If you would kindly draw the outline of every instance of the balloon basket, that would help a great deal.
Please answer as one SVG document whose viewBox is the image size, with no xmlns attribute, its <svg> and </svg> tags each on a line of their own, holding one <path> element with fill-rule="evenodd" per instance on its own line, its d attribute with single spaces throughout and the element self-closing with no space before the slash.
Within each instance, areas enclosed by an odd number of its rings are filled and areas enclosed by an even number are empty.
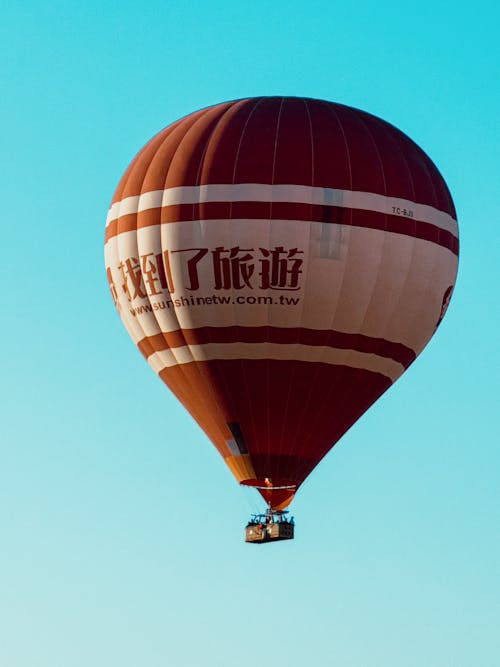
<svg viewBox="0 0 500 667">
<path fill-rule="evenodd" d="M 294 539 L 294 518 L 287 519 L 286 514 L 289 512 L 269 509 L 265 514 L 253 514 L 246 526 L 245 531 L 245 542 L 258 544 Z"/>
</svg>

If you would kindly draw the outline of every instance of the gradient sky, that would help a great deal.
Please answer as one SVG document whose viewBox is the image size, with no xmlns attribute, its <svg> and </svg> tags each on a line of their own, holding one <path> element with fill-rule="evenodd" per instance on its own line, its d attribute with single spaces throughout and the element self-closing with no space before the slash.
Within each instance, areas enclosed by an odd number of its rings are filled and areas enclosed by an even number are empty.
<svg viewBox="0 0 500 667">
<path fill-rule="evenodd" d="M 261 663 L 355 667 L 497 667 L 500 655 L 498 378 L 499 64 L 497 3 L 417 2 L 234 2 L 78 2 L 14 0 L 0 8 L 0 135 L 3 256 L 2 278 L 0 474 L 0 664 L 9 667 L 192 667 L 248 667 Z M 258 547 L 244 544 L 242 530 L 250 511 L 260 507 L 255 495 L 238 487 L 211 445 L 134 349 L 113 307 L 103 271 L 103 224 L 113 190 L 132 156 L 158 130 L 191 111 L 223 100 L 264 94 L 315 96 L 362 108 L 398 126 L 429 153 L 450 186 L 458 212 L 461 246 L 458 283 L 447 314 L 432 342 L 404 377 L 349 431 L 306 482 L 292 505 L 298 528 L 295 542 Z"/>
</svg>

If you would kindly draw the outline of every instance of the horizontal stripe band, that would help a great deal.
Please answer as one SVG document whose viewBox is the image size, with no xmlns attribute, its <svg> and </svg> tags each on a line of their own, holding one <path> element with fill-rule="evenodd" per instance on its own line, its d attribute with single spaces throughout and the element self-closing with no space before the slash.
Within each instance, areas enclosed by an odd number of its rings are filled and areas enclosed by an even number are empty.
<svg viewBox="0 0 500 667">
<path fill-rule="evenodd" d="M 404 366 L 396 361 L 373 354 L 344 349 L 314 347 L 301 344 L 294 344 L 288 345 L 272 343 L 211 343 L 173 348 L 160 352 L 154 353 L 148 357 L 148 362 L 152 369 L 160 376 L 170 367 L 197 362 L 204 362 L 230 360 L 269 360 L 312 363 L 317 363 L 359 369 L 385 376 L 393 382 L 405 371 Z"/>
<path fill-rule="evenodd" d="M 185 205 L 173 211 L 175 219 L 162 220 L 163 225 L 198 220 L 239 220 L 304 220 L 308 222 L 319 222 L 329 224 L 337 224 L 360 228 L 366 228 L 395 233 L 432 242 L 446 248 L 456 255 L 458 254 L 458 238 L 448 231 L 431 224 L 398 216 L 360 210 L 352 211 L 348 220 L 344 214 L 345 209 L 337 207 L 313 207 L 302 204 L 274 204 L 254 202 L 254 203 L 239 202 L 235 205 L 217 203 L 204 205 L 203 211 L 193 211 L 192 205 Z M 134 213 L 111 223 L 106 229 L 105 242 L 119 234 L 161 224 L 159 220 L 148 216 L 141 220 Z M 234 209 L 237 205 L 239 210 Z M 229 211 L 231 205 L 233 210 Z"/>
<path fill-rule="evenodd" d="M 387 214 L 406 215 L 402 211 L 412 212 L 411 219 L 426 222 L 457 235 L 457 225 L 455 220 L 447 213 L 428 205 L 419 204 L 410 200 L 367 192 L 287 184 L 276 185 L 253 183 L 241 184 L 211 184 L 199 186 L 183 186 L 147 192 L 140 195 L 127 197 L 111 205 L 106 221 L 107 225 L 125 215 L 134 214 L 150 209 L 189 204 L 251 202 L 305 204 L 323 207 L 335 207 L 365 210 Z"/>
<path fill-rule="evenodd" d="M 256 485 L 252 485 L 252 488 L 271 491 L 278 490 L 294 490 L 297 488 L 297 484 L 278 486 L 274 486 L 272 484 L 263 486 Z"/>
<path fill-rule="evenodd" d="M 157 352 L 179 347 L 212 343 L 273 343 L 291 345 L 298 343 L 313 347 L 327 347 L 373 354 L 391 359 L 398 362 L 406 368 L 415 360 L 416 356 L 415 352 L 403 344 L 361 334 L 349 333 L 331 330 L 318 330 L 303 328 L 291 328 L 264 326 L 257 327 L 230 326 L 226 327 L 202 327 L 194 329 L 177 330 L 158 334 L 144 338 L 136 344 L 145 359 Z"/>
</svg>

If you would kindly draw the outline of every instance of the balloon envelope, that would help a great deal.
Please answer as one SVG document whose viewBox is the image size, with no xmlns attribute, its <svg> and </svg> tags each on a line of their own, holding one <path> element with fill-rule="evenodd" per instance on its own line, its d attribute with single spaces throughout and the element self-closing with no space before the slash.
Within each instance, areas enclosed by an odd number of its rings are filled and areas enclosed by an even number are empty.
<svg viewBox="0 0 500 667">
<path fill-rule="evenodd" d="M 305 478 L 343 434 L 408 367 L 430 339 L 446 310 L 457 271 L 458 239 L 455 209 L 446 185 L 429 157 L 399 130 L 372 115 L 338 104 L 312 99 L 271 97 L 246 99 L 220 104 L 195 112 L 161 131 L 139 152 L 118 184 L 107 218 L 105 241 L 106 270 L 113 299 L 126 329 L 148 363 L 192 415 L 221 454 L 237 481 L 257 488 L 273 509 L 286 507 Z"/>
</svg>

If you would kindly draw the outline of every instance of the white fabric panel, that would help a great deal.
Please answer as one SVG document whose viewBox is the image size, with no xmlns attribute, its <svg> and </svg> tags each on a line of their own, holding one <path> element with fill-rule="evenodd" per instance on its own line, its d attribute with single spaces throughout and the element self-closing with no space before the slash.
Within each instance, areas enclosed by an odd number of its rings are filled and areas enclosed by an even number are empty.
<svg viewBox="0 0 500 667">
<path fill-rule="evenodd" d="M 123 281 L 121 272 L 119 266 L 121 261 L 118 250 L 119 238 L 118 236 L 109 240 L 105 247 L 105 261 L 106 271 L 110 269 L 115 291 L 115 295 L 117 299 L 116 306 L 119 315 L 132 341 L 136 344 L 144 337 L 144 332 L 136 318 L 131 315 L 130 310 L 130 304 L 125 293 L 121 287 Z"/>
<path fill-rule="evenodd" d="M 444 293 L 455 280 L 457 257 L 447 249 L 429 241 L 375 229 L 290 220 L 243 220 L 239 219 L 167 223 L 121 233 L 106 244 L 106 263 L 111 270 L 118 294 L 121 316 L 134 342 L 157 333 L 210 326 L 223 327 L 238 325 L 250 327 L 271 326 L 290 328 L 297 327 L 355 333 L 402 343 L 418 353 L 430 338 L 439 319 Z M 153 295 L 129 301 L 120 285 L 124 282 L 118 264 L 132 258 L 134 265 L 167 251 L 173 284 L 171 292 L 155 282 Z M 263 288 L 261 274 L 266 252 L 279 247 L 284 248 L 283 255 L 296 249 L 302 262 L 296 288 Z M 241 255 L 249 254 L 252 274 L 242 289 L 236 289 L 233 283 L 217 288 L 215 277 L 217 248 L 223 248 L 226 262 L 231 248 L 240 248 Z M 201 258 L 194 263 L 197 283 L 194 290 L 187 266 L 198 253 Z M 143 280 L 142 291 L 148 289 Z"/>
<path fill-rule="evenodd" d="M 138 330 L 142 330 L 142 337 L 148 336 L 152 336 L 161 332 L 157 322 L 153 314 L 146 309 L 141 311 L 137 310 L 134 318 L 131 313 L 131 305 L 126 294 L 122 298 L 122 303 L 126 302 L 127 306 L 122 309 L 122 318 L 127 317 L 129 322 L 135 321 L 134 323 Z M 138 244 L 138 236 L 137 232 L 127 232 L 117 236 L 118 241 L 117 254 L 121 262 L 126 263 L 126 260 L 131 260 L 134 270 L 139 271 L 140 255 Z M 149 300 L 146 295 L 145 299 L 138 297 L 133 300 L 134 304 L 148 304 Z M 135 288 L 131 279 L 128 279 L 127 284 L 132 296 L 135 294 Z M 143 283 L 139 289 L 144 289 Z M 125 271 L 129 268 L 125 266 Z"/>
</svg>

